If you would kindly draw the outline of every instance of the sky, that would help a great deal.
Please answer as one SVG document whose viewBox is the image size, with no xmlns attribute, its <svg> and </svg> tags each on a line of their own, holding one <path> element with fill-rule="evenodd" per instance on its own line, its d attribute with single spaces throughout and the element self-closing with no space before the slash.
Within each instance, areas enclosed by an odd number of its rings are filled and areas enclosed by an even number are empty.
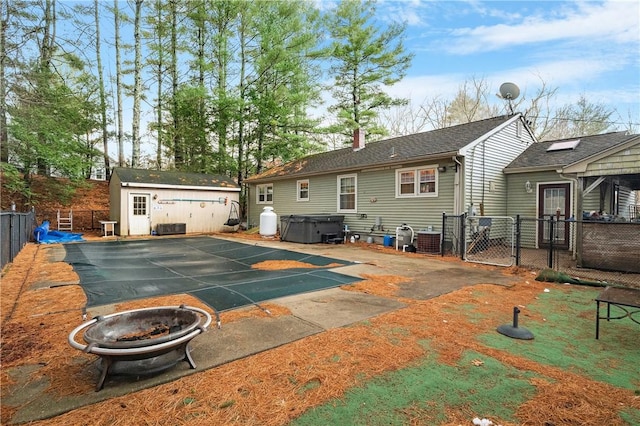
<svg viewBox="0 0 640 426">
<path fill-rule="evenodd" d="M 502 83 L 512 82 L 518 85 L 523 96 L 530 99 L 545 82 L 547 88 L 557 88 L 556 102 L 560 105 L 575 103 L 582 94 L 592 103 L 601 103 L 618 112 L 614 118 L 624 124 L 630 121 L 636 123 L 636 132 L 640 132 L 640 1 L 474 1 L 380 0 L 377 5 L 377 17 L 382 21 L 394 19 L 407 24 L 405 44 L 407 50 L 415 54 L 411 68 L 401 82 L 388 89 L 393 95 L 409 98 L 415 105 L 436 97 L 451 99 L 465 80 L 485 79 L 495 94 Z"/>
<path fill-rule="evenodd" d="M 533 1 L 421 0 L 377 0 L 375 21 L 381 28 L 393 21 L 406 23 L 405 42 L 406 51 L 414 54 L 411 67 L 400 82 L 386 89 L 392 96 L 410 99 L 414 113 L 422 105 L 434 100 L 452 100 L 465 81 L 482 80 L 489 85 L 491 93 L 498 93 L 501 83 L 514 82 L 520 89 L 520 100 L 532 99 L 544 84 L 548 90 L 556 89 L 553 108 L 575 103 L 582 95 L 591 103 L 604 105 L 607 109 L 617 111 L 611 117 L 617 129 L 626 129 L 631 122 L 634 133 L 640 133 L 640 2 L 635 0 L 597 1 L 569 1 L 543 0 Z M 153 157 L 156 144 L 146 125 L 155 117 L 149 104 L 144 104 L 142 116 L 142 150 Z M 105 78 L 112 78 L 115 72 L 115 59 L 111 44 L 103 43 L 103 61 L 108 69 Z M 331 13 L 338 0 L 311 0 L 321 11 Z M 326 109 L 332 102 L 328 90 L 324 95 L 325 105 L 310 112 L 313 116 L 327 118 Z M 107 23 L 101 28 L 102 38 L 112 37 L 113 27 L 110 15 L 103 17 Z M 131 107 L 125 108 L 125 131 L 131 129 Z M 490 99 L 504 113 L 507 109 L 504 101 L 491 95 Z M 65 5 L 92 4 L 87 0 L 61 0 Z M 121 30 L 121 36 L 126 40 L 132 34 L 130 26 Z M 127 13 L 131 15 L 130 2 L 120 1 L 121 8 L 129 8 Z M 124 155 L 130 158 L 131 148 L 127 142 Z M 111 5 L 113 0 L 100 0 L 104 5 Z"/>
</svg>

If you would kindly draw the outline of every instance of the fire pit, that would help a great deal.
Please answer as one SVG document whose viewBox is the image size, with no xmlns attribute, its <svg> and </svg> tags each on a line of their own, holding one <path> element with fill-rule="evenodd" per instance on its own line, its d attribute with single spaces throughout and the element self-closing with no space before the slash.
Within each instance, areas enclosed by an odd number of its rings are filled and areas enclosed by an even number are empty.
<svg viewBox="0 0 640 426">
<path fill-rule="evenodd" d="M 96 391 L 102 390 L 107 374 L 152 374 L 170 368 L 182 360 L 187 361 L 192 369 L 196 368 L 188 346 L 191 340 L 199 334 L 205 331 L 211 322 L 211 314 L 201 309 L 184 305 L 176 306 L 147 308 L 127 311 L 104 316 L 99 316 L 75 328 L 68 337 L 69 344 L 75 348 L 101 357 L 101 375 L 96 386 Z M 79 343 L 74 339 L 81 330 L 84 330 L 83 338 L 87 345 Z"/>
</svg>

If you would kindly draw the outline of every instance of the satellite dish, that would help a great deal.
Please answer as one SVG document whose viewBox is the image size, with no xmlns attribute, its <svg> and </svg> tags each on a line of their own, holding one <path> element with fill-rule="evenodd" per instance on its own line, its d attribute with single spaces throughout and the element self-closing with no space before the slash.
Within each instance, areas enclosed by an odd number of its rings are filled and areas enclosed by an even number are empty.
<svg viewBox="0 0 640 426">
<path fill-rule="evenodd" d="M 520 91 L 519 87 L 515 83 L 506 82 L 508 83 L 503 83 L 500 87 L 499 91 L 502 98 L 510 101 L 519 97 Z"/>
</svg>

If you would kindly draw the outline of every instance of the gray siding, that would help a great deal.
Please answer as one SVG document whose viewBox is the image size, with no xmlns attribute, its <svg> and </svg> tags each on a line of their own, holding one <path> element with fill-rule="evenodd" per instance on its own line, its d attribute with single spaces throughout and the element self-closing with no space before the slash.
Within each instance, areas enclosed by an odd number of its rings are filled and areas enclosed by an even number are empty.
<svg viewBox="0 0 640 426">
<path fill-rule="evenodd" d="M 636 145 L 591 163 L 587 167 L 587 171 L 585 172 L 585 176 L 605 176 L 640 173 L 640 144 L 636 144 Z"/>
<path fill-rule="evenodd" d="M 356 172 L 357 180 L 357 213 L 338 213 L 337 198 L 337 174 L 309 177 L 309 201 L 296 201 L 297 179 L 274 182 L 274 201 L 272 206 L 279 217 L 295 214 L 337 214 L 345 216 L 345 222 L 353 232 L 361 233 L 362 239 L 369 235 L 380 236 L 388 234 L 393 235 L 396 227 L 406 223 L 417 231 L 431 226 L 440 231 L 443 212 L 453 213 L 453 192 L 455 172 L 454 164 L 448 160 L 440 163 L 406 164 L 399 168 L 429 165 L 443 165 L 447 167 L 446 171 L 438 174 L 438 197 L 396 198 L 396 169 L 389 168 L 382 170 Z M 251 185 L 249 192 L 249 227 L 259 226 L 259 217 L 265 205 L 255 203 L 255 185 Z"/>
<path fill-rule="evenodd" d="M 512 174 L 507 175 L 508 187 L 508 198 L 507 215 L 514 217 L 519 214 L 522 217 L 535 218 L 538 214 L 537 208 L 538 206 L 538 187 L 540 184 L 557 183 L 571 183 L 571 200 L 570 202 L 572 213 L 574 209 L 574 187 L 575 183 L 567 179 L 563 179 L 554 171 L 537 172 Z M 525 186 L 527 181 L 531 184 L 532 190 L 530 193 L 526 191 Z"/>
<path fill-rule="evenodd" d="M 518 120 L 510 124 L 505 128 L 490 137 L 485 141 L 481 141 L 465 149 L 465 167 L 466 171 L 465 190 L 465 211 L 472 204 L 476 207 L 477 214 L 481 214 L 480 203 L 484 208 L 484 215 L 502 216 L 507 215 L 509 210 L 507 180 L 502 170 L 527 148 L 530 144 L 535 142 L 525 130 L 518 137 Z"/>
</svg>

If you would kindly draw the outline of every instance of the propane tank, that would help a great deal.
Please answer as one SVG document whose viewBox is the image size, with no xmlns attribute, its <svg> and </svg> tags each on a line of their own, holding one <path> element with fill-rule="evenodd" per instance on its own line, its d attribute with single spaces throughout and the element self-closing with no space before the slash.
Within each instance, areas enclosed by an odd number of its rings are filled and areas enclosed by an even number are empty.
<svg viewBox="0 0 640 426">
<path fill-rule="evenodd" d="M 273 207 L 264 207 L 263 211 L 260 215 L 260 223 L 259 232 L 261 236 L 270 237 L 276 235 L 277 231 L 277 214 L 273 211 Z"/>
</svg>

